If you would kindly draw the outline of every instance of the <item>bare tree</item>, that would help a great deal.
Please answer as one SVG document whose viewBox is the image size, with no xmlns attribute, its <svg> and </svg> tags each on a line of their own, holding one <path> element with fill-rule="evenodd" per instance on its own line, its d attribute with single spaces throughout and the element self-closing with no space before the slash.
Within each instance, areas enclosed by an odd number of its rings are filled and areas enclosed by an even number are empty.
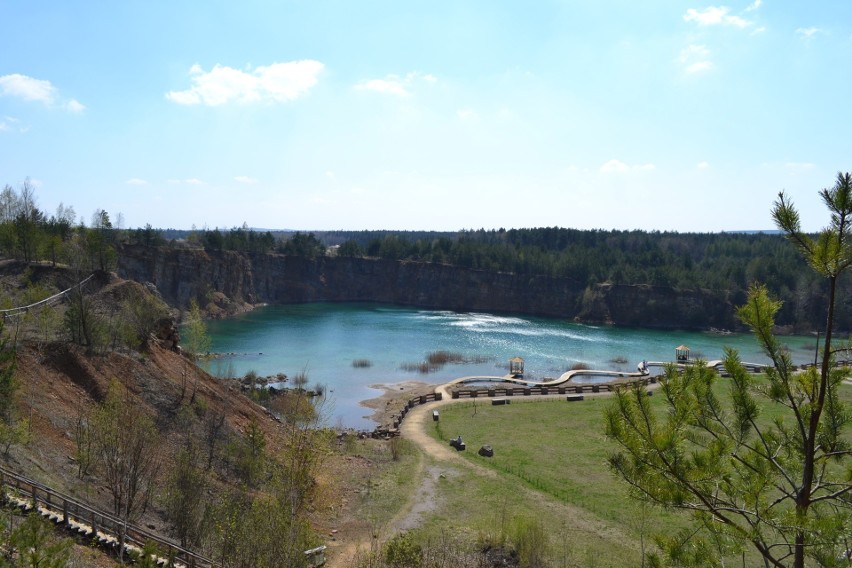
<svg viewBox="0 0 852 568">
<path fill-rule="evenodd" d="M 205 533 L 205 513 L 207 509 L 204 502 L 204 498 L 208 485 L 206 473 L 197 465 L 198 458 L 195 446 L 191 443 L 178 453 L 172 471 L 167 480 L 164 501 L 166 512 L 173 525 L 175 533 L 183 547 L 189 546 L 198 547 Z"/>
<path fill-rule="evenodd" d="M 204 417 L 203 424 L 203 436 L 206 452 L 206 469 L 211 470 L 218 445 L 223 439 L 225 434 L 226 418 L 226 414 L 225 410 L 220 408 L 215 410 L 208 410 Z"/>
<path fill-rule="evenodd" d="M 92 430 L 98 461 L 113 501 L 113 512 L 124 520 L 133 520 L 142 514 L 147 508 L 159 466 L 159 435 L 151 419 L 131 400 L 120 384 L 112 382 L 106 400 L 93 416 Z"/>
</svg>

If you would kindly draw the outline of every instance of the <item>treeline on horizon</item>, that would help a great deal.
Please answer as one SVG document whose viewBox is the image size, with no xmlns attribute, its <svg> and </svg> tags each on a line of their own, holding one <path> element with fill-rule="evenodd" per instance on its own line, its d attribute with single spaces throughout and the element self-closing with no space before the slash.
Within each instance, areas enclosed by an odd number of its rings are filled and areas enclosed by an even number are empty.
<svg viewBox="0 0 852 568">
<path fill-rule="evenodd" d="M 338 240 L 346 237 L 336 252 L 342 256 L 361 256 L 448 264 L 478 270 L 571 279 L 588 288 L 601 284 L 658 286 L 675 289 L 703 289 L 738 305 L 745 303 L 749 286 L 757 282 L 766 284 L 773 295 L 784 302 L 776 323 L 804 330 L 822 330 L 827 296 L 825 282 L 809 269 L 792 244 L 780 233 L 684 233 L 632 230 L 582 230 L 554 227 L 550 228 L 479 230 L 462 231 L 451 237 L 412 233 L 380 234 L 370 231 L 351 233 L 328 233 Z M 846 277 L 840 281 L 836 329 L 852 330 L 852 283 Z"/>
<path fill-rule="evenodd" d="M 781 234 L 711 233 L 689 233 L 551 228 L 468 230 L 456 232 L 406 231 L 317 231 L 313 232 L 257 231 L 245 225 L 228 229 L 194 229 L 190 231 L 146 227 L 126 230 L 114 225 L 106 211 L 96 210 L 88 227 L 72 208 L 60 205 L 55 215 L 48 215 L 37 208 L 33 187 L 25 182 L 17 192 L 8 185 L 0 193 L 0 255 L 28 261 L 41 260 L 68 262 L 69 250 L 84 250 L 88 268 L 108 270 L 115 266 L 117 244 L 203 248 L 209 251 L 233 251 L 252 254 L 276 253 L 313 258 L 330 255 L 443 264 L 484 271 L 570 279 L 587 288 L 604 283 L 619 285 L 648 285 L 679 289 L 703 289 L 730 300 L 735 306 L 744 303 L 749 285 L 756 282 L 766 283 L 772 294 L 785 302 L 777 323 L 804 329 L 822 329 L 826 296 L 824 283 L 805 264 L 792 245 Z M 852 288 L 846 278 L 840 282 L 837 329 L 852 330 Z"/>
</svg>

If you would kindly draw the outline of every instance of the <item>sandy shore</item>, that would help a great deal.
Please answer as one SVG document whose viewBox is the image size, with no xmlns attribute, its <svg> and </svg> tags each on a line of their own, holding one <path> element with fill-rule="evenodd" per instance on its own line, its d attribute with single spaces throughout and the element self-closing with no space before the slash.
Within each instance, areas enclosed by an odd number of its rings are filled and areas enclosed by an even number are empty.
<svg viewBox="0 0 852 568">
<path fill-rule="evenodd" d="M 372 388 L 384 391 L 379 397 L 361 401 L 359 405 L 375 410 L 369 418 L 375 421 L 380 425 L 388 425 L 391 415 L 398 414 L 410 398 L 434 392 L 436 385 L 420 381 L 403 381 L 405 382 L 385 384 L 381 383 L 367 385 Z"/>
</svg>

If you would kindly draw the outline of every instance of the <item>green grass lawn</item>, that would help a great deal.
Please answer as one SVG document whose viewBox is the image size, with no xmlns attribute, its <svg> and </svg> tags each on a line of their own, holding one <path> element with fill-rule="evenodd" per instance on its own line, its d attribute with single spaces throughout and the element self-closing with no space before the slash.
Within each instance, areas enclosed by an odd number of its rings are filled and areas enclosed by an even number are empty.
<svg viewBox="0 0 852 568">
<path fill-rule="evenodd" d="M 640 532 L 659 528 L 661 521 L 665 527 L 683 526 L 684 522 L 663 511 L 649 509 L 644 517 L 637 503 L 628 497 L 626 487 L 607 470 L 606 457 L 615 447 L 603 435 L 603 409 L 608 400 L 593 397 L 577 403 L 567 403 L 564 397 L 541 401 L 517 400 L 506 406 L 491 406 L 489 399 L 455 404 L 441 408 L 440 421 L 425 426 L 431 435 L 444 443 L 460 434 L 468 446 L 462 456 L 497 472 L 493 479 L 465 469 L 445 478 L 441 490 L 447 501 L 426 529 L 434 534 L 440 527 L 461 526 L 478 534 L 478 538 L 498 538 L 507 533 L 518 519 L 535 519 L 545 527 L 550 537 L 550 554 L 560 566 L 632 566 L 640 564 Z M 476 453 L 484 443 L 494 447 L 494 458 L 485 458 Z M 531 499 L 524 486 L 542 494 L 541 499 Z"/>
<path fill-rule="evenodd" d="M 430 425 L 431 435 L 444 442 L 460 434 L 468 447 L 463 456 L 510 477 L 515 483 L 525 484 L 562 502 L 580 507 L 603 519 L 627 526 L 634 520 L 636 507 L 627 494 L 627 486 L 612 475 L 606 463 L 607 457 L 617 447 L 604 436 L 603 412 L 610 399 L 606 397 L 595 398 L 587 397 L 585 401 L 568 403 L 563 396 L 550 400 L 532 401 L 514 400 L 510 405 L 492 406 L 488 400 L 453 405 L 442 408 L 440 422 Z M 479 447 L 488 444 L 494 449 L 494 457 L 488 458 L 477 455 Z M 674 522 L 671 515 L 664 515 L 666 524 Z"/>
<path fill-rule="evenodd" d="M 585 556 L 601 566 L 635 561 L 642 524 L 652 533 L 673 531 L 690 523 L 688 516 L 651 507 L 643 516 L 638 503 L 629 497 L 626 484 L 612 474 L 607 465 L 607 456 L 618 448 L 604 436 L 604 410 L 612 401 L 611 397 L 589 397 L 579 402 L 567 402 L 563 396 L 542 400 L 513 399 L 510 405 L 493 406 L 488 398 L 446 406 L 441 409 L 439 421 L 426 425 L 428 433 L 443 443 L 461 434 L 467 446 L 462 457 L 499 473 L 496 479 L 486 480 L 474 474 L 465 475 L 465 492 L 450 493 L 466 503 L 450 514 L 465 517 L 473 526 L 494 527 L 506 508 L 520 515 L 542 515 L 541 520 L 562 530 L 575 543 L 582 540 L 585 546 Z M 525 485 L 569 506 L 584 510 L 622 531 L 629 540 L 615 545 L 605 537 L 596 540 L 587 535 L 572 534 L 571 518 L 560 518 L 535 506 L 519 502 L 516 487 Z M 770 420 L 787 412 L 779 406 L 766 403 L 762 419 Z M 721 378 L 716 383 L 719 396 L 726 401 L 728 380 Z M 495 451 L 492 458 L 478 456 L 477 450 L 487 443 Z M 842 386 L 841 397 L 847 404 L 852 403 L 852 387 Z M 490 508 L 472 506 L 467 495 L 489 502 Z M 665 400 L 657 393 L 651 402 L 662 411 Z"/>
</svg>

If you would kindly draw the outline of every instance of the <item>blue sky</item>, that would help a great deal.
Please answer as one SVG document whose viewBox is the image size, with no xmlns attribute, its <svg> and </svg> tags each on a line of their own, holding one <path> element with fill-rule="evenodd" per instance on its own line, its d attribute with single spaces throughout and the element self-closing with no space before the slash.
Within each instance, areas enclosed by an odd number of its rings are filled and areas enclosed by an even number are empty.
<svg viewBox="0 0 852 568">
<path fill-rule="evenodd" d="M 0 183 L 18 187 L 27 177 L 35 186 L 39 206 L 51 214 L 62 201 L 88 222 L 99 207 L 129 227 L 226 227 L 239 226 L 300 229 L 460 229 L 556 226 L 581 228 L 711 231 L 773 228 L 768 212 L 779 190 L 786 190 L 801 210 L 805 229 L 816 230 L 827 220 L 816 191 L 832 185 L 837 172 L 852 170 L 852 74 L 852 1 L 757 1 L 720 4 L 668 1 L 405 2 L 377 1 L 52 1 L 0 0 Z"/>
</svg>

